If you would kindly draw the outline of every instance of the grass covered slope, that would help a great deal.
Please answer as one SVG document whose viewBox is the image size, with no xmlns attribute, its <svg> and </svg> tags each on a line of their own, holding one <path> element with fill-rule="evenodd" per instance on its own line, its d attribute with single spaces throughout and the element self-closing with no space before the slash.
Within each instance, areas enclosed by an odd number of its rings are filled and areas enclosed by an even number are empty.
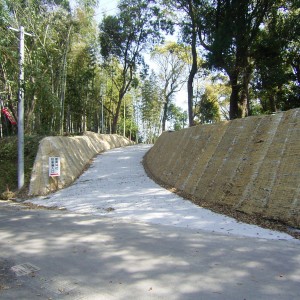
<svg viewBox="0 0 300 300">
<path fill-rule="evenodd" d="M 18 184 L 17 175 L 18 153 L 17 145 L 18 141 L 16 136 L 11 137 L 0 138 L 0 195 L 8 188 L 12 191 L 17 191 Z M 42 138 L 41 136 L 25 136 L 24 143 L 24 164 L 25 180 L 25 184 L 24 189 L 28 188 L 29 183 L 32 169 L 38 148 L 39 142 Z"/>
</svg>

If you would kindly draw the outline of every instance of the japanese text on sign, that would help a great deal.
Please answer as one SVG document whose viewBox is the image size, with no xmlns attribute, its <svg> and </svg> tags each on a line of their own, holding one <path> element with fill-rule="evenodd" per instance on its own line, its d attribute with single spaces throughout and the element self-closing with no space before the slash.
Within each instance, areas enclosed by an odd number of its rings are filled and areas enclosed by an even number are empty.
<svg viewBox="0 0 300 300">
<path fill-rule="evenodd" d="M 49 176 L 60 176 L 60 157 L 49 157 Z"/>
</svg>

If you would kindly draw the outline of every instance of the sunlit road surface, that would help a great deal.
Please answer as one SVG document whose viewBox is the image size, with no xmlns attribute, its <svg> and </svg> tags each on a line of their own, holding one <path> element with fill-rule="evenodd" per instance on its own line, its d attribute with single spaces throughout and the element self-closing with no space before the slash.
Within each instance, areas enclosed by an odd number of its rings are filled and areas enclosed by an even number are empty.
<svg viewBox="0 0 300 300">
<path fill-rule="evenodd" d="M 159 186 L 147 176 L 141 163 L 145 153 L 150 149 L 151 145 L 137 145 L 128 147 L 114 149 L 97 156 L 90 168 L 72 185 L 51 195 L 30 201 L 36 204 L 55 207 L 64 208 L 70 211 L 101 216 L 107 216 L 115 218 L 154 224 L 162 224 L 221 233 L 228 235 L 234 235 L 270 239 L 293 239 L 287 234 L 278 232 L 239 222 L 234 219 L 202 208 L 182 198 Z"/>
</svg>

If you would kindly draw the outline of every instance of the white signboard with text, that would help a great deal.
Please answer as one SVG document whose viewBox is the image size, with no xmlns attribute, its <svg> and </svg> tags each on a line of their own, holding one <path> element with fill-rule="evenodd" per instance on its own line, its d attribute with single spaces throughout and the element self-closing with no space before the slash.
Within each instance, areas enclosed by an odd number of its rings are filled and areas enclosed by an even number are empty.
<svg viewBox="0 0 300 300">
<path fill-rule="evenodd" d="M 60 176 L 60 157 L 49 157 L 49 176 L 55 177 L 56 176 Z"/>
</svg>

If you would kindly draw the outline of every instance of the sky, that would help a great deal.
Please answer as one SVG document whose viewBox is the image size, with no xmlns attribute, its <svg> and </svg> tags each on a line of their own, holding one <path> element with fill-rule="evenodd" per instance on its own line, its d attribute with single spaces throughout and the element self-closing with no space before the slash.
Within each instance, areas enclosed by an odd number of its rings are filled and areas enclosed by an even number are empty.
<svg viewBox="0 0 300 300">
<path fill-rule="evenodd" d="M 115 14 L 117 11 L 117 6 L 119 2 L 119 0 L 98 0 L 98 6 L 95 11 L 95 18 L 98 23 L 101 22 L 102 17 L 104 13 L 107 14 Z M 77 0 L 70 0 L 70 4 L 73 9 Z"/>
<path fill-rule="evenodd" d="M 108 15 L 115 14 L 117 11 L 117 6 L 119 2 L 118 0 L 99 0 L 99 3 L 97 8 L 95 12 L 95 18 L 97 22 L 100 22 L 104 13 Z"/>
</svg>

